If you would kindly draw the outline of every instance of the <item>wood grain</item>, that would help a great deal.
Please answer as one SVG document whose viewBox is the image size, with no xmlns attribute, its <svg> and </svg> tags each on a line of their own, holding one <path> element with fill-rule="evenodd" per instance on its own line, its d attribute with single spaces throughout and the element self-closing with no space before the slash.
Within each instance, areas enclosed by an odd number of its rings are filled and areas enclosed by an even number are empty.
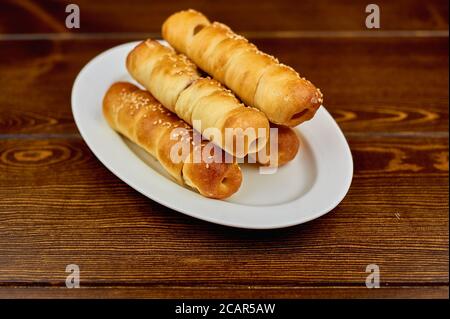
<svg viewBox="0 0 450 319">
<path fill-rule="evenodd" d="M 243 288 L 223 287 L 153 287 L 149 290 L 149 287 L 103 287 L 72 289 L 57 287 L 21 287 L 14 287 L 0 288 L 0 298 L 118 298 L 166 298 L 179 299 L 183 298 L 194 299 L 200 298 L 235 299 L 241 298 L 246 299 L 272 298 L 295 299 L 334 299 L 361 298 L 379 298 L 398 299 L 415 298 L 419 297 L 427 299 L 447 299 L 449 294 L 448 287 L 443 286 L 425 287 L 393 287 L 377 289 L 368 289 L 364 287 L 275 287 L 260 288 L 248 287 Z"/>
<path fill-rule="evenodd" d="M 55 139 L 48 140 L 5 140 L 0 142 L 0 192 L 3 198 L 0 207 L 0 286 L 64 286 L 66 264 L 74 263 L 81 267 L 83 287 L 120 286 L 155 287 L 155 296 L 159 287 L 204 287 L 210 289 L 231 286 L 261 288 L 279 287 L 280 297 L 284 287 L 299 287 L 295 294 L 302 295 L 302 288 L 335 286 L 344 287 L 364 287 L 365 267 L 373 263 L 380 265 L 383 287 L 392 287 L 448 284 L 448 140 L 388 139 L 350 139 L 355 161 L 355 179 L 348 195 L 332 213 L 306 224 L 282 230 L 268 231 L 248 231 L 212 225 L 177 213 L 153 202 L 134 191 L 106 170 L 93 156 L 80 139 Z M 276 289 L 266 295 L 276 295 Z M 174 296 L 181 293 L 173 289 Z"/>
<path fill-rule="evenodd" d="M 395 132 L 444 132 L 448 130 L 448 39 L 395 39 L 259 39 L 254 42 L 262 49 L 278 57 L 283 62 L 294 67 L 320 87 L 325 95 L 325 105 L 337 120 L 345 133 L 356 132 L 374 133 Z M 71 116 L 70 97 L 73 82 L 78 72 L 89 60 L 102 51 L 123 42 L 123 40 L 77 40 L 73 41 L 0 41 L 0 86 L 6 94 L 0 95 L 0 134 L 47 133 L 56 134 L 77 132 Z"/>
<path fill-rule="evenodd" d="M 448 0 L 376 1 L 381 9 L 381 31 L 367 30 L 364 23 L 366 1 L 269 1 L 194 1 L 77 1 L 81 10 L 81 29 L 70 31 L 64 26 L 66 1 L 5 0 L 0 5 L 0 298 L 274 298 L 448 298 L 449 244 L 448 54 Z M 136 192 L 108 171 L 93 155 L 79 135 L 71 114 L 70 95 L 73 82 L 80 69 L 97 54 L 113 46 L 148 36 L 159 37 L 161 23 L 171 12 L 188 7 L 196 8 L 249 37 L 262 49 L 295 68 L 320 87 L 325 94 L 325 105 L 339 123 L 350 143 L 354 161 L 354 179 L 348 195 L 331 213 L 305 224 L 281 230 L 253 231 L 228 228 L 196 220 L 161 206 Z M 81 289 L 65 289 L 66 264 L 77 263 L 81 271 Z M 366 267 L 369 263 L 380 265 L 381 289 L 365 289 Z"/>
<path fill-rule="evenodd" d="M 214 1 L 214 5 L 209 1 L 202 0 L 174 1 L 151 1 L 141 0 L 130 2 L 117 0 L 109 1 L 98 1 L 78 0 L 81 13 L 81 28 L 72 32 L 94 33 L 129 32 L 159 33 L 163 21 L 173 12 L 184 9 L 193 8 L 203 12 L 212 19 L 228 24 L 238 31 L 252 34 L 264 32 L 280 36 L 279 31 L 292 31 L 319 30 L 329 31 L 338 30 L 366 30 L 365 23 L 366 16 L 365 9 L 369 2 L 363 0 L 327 1 L 301 1 L 289 0 L 285 1 L 253 0 L 249 1 L 229 0 Z M 66 17 L 65 6 L 72 2 L 68 0 L 58 1 L 7 0 L 2 2 L 0 13 L 0 33 L 35 33 L 68 32 L 64 25 Z M 444 0 L 433 0 L 424 2 L 419 0 L 402 0 L 398 1 L 380 0 L 376 3 L 381 7 L 382 30 L 448 30 L 448 2 Z M 27 21 L 27 23 L 17 23 L 17 21 Z"/>
</svg>

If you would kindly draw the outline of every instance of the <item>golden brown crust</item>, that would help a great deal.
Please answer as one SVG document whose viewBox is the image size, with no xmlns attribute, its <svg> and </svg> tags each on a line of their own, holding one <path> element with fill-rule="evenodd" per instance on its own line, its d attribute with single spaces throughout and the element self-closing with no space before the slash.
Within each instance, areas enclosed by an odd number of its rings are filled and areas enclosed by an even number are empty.
<svg viewBox="0 0 450 319">
<path fill-rule="evenodd" d="M 203 27 L 209 25 L 210 23 L 206 17 L 202 15 L 198 15 L 196 11 L 190 9 L 189 10 L 180 11 L 178 15 L 169 17 L 162 27 L 162 34 L 165 39 L 170 39 L 170 42 L 175 49 L 180 52 L 185 52 L 186 48 L 185 46 L 189 43 L 193 35 L 198 33 Z M 183 39 L 182 41 L 178 41 L 178 39 Z M 170 28 L 167 26 L 171 26 Z"/>
<path fill-rule="evenodd" d="M 200 77 L 196 66 L 183 55 L 177 55 L 173 49 L 164 46 L 153 40 L 146 40 L 137 45 L 127 56 L 126 66 L 132 76 L 152 93 L 155 98 L 171 111 L 175 113 L 175 105 L 181 92 L 193 82 Z"/>
<path fill-rule="evenodd" d="M 229 189 L 238 189 L 242 182 L 242 174 L 238 165 L 236 164 L 229 164 L 225 163 L 224 155 L 222 158 L 222 163 L 210 162 L 194 163 L 191 155 L 185 162 L 183 169 L 183 177 L 186 183 L 187 184 L 196 189 L 204 196 L 218 199 L 228 197 Z M 216 148 L 219 152 L 221 150 Z"/>
<path fill-rule="evenodd" d="M 268 67 L 260 79 L 255 95 L 255 103 L 262 106 L 266 109 L 270 109 L 270 116 L 273 123 L 292 127 L 312 118 L 323 101 L 320 90 L 316 89 L 310 81 L 299 77 L 298 73 L 291 68 L 281 64 L 275 64 Z"/>
<path fill-rule="evenodd" d="M 247 108 L 243 111 L 237 110 L 232 110 L 222 126 L 225 128 L 230 128 L 235 130 L 234 142 L 232 146 L 227 146 L 227 149 L 233 148 L 233 152 L 229 152 L 232 154 L 238 154 L 242 152 L 236 149 L 239 144 L 236 140 L 240 138 L 244 141 L 243 145 L 244 147 L 243 154 L 250 154 L 255 153 L 264 148 L 268 140 L 269 134 L 269 126 L 267 122 L 267 119 L 263 113 L 255 109 Z M 251 131 L 254 127 L 258 127 L 258 134 L 254 137 L 251 136 Z M 222 136 L 226 137 L 226 132 L 223 132 Z M 247 123 L 252 123 L 252 126 L 251 126 Z M 242 132 L 242 135 L 239 133 Z"/>
<path fill-rule="evenodd" d="M 204 15 L 191 9 L 188 14 L 181 12 L 175 13 L 166 20 L 163 27 L 163 37 L 171 44 L 194 61 L 198 66 L 228 87 L 241 98 L 244 103 L 257 108 L 264 112 L 271 122 L 292 127 L 312 118 L 323 101 L 322 93 L 312 83 L 301 77 L 291 68 L 280 63 L 274 58 L 261 52 L 244 38 L 235 34 L 229 27 L 217 22 L 210 23 Z M 203 21 L 202 29 L 194 34 L 191 29 L 180 32 L 176 32 L 183 24 L 190 25 L 199 20 Z"/>
<path fill-rule="evenodd" d="M 266 166 L 270 164 L 272 166 L 276 166 L 280 167 L 286 164 L 295 158 L 299 150 L 300 146 L 300 142 L 299 138 L 297 134 L 293 129 L 289 127 L 271 124 L 271 128 L 278 128 L 278 146 L 277 154 L 276 163 L 269 163 L 270 157 L 270 140 L 264 149 L 257 153 L 256 158 L 259 164 Z M 263 154 L 266 156 L 259 156 L 259 154 Z"/>
<path fill-rule="evenodd" d="M 173 49 L 165 47 L 153 40 L 146 40 L 130 52 L 127 59 L 127 67 L 131 75 L 146 88 L 166 107 L 203 134 L 209 129 L 214 128 L 223 133 L 228 128 L 240 127 L 244 129 L 251 128 L 256 132 L 254 139 L 248 138 L 243 148 L 243 152 L 235 152 L 235 148 L 226 146 L 224 133 L 221 139 L 214 139 L 215 143 L 226 151 L 238 157 L 244 157 L 250 152 L 254 153 L 264 146 L 265 142 L 259 144 L 260 148 L 251 148 L 252 143 L 257 139 L 267 141 L 267 134 L 259 136 L 258 129 L 268 130 L 269 123 L 265 115 L 255 109 L 247 108 L 236 98 L 232 92 L 221 85 L 218 81 L 208 78 L 201 78 L 195 65 L 183 55 L 176 54 Z M 235 125 L 238 120 L 240 126 Z"/>
<path fill-rule="evenodd" d="M 103 102 L 103 112 L 107 121 L 112 128 L 122 134 L 154 156 L 174 179 L 181 184 L 186 184 L 195 189 L 205 196 L 219 199 L 229 197 L 239 189 L 242 178 L 240 170 L 236 163 L 217 163 L 213 162 L 206 164 L 210 160 L 200 157 L 201 163 L 195 164 L 190 162 L 194 149 L 198 146 L 201 152 L 206 144 L 197 145 L 193 142 L 192 129 L 183 121 L 167 110 L 149 93 L 140 89 L 129 83 L 118 82 L 112 85 L 106 93 Z M 183 141 L 187 142 L 189 152 L 185 158 L 178 162 L 172 161 L 171 153 L 175 144 Z M 177 128 L 184 129 L 182 134 L 172 131 Z"/>
</svg>

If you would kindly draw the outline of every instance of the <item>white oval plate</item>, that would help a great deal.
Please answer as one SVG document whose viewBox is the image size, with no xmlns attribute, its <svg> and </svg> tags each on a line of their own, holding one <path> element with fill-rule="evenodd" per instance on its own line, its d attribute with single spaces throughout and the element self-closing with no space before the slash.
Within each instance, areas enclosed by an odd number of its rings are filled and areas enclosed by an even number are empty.
<svg viewBox="0 0 450 319">
<path fill-rule="evenodd" d="M 313 120 L 305 123 L 296 128 L 301 140 L 301 150 L 293 161 L 282 167 L 275 174 L 261 175 L 256 165 L 242 165 L 243 181 L 240 190 L 226 201 L 208 199 L 189 189 L 182 187 L 171 180 L 156 160 L 142 150 L 115 132 L 109 127 L 102 114 L 102 99 L 109 86 L 116 81 L 129 81 L 136 84 L 128 74 L 125 65 L 126 54 L 139 42 L 131 42 L 109 49 L 91 60 L 79 73 L 74 83 L 72 91 L 72 111 L 77 126 L 86 143 L 99 160 L 112 172 L 131 187 L 158 203 L 193 217 L 219 224 L 241 228 L 260 229 L 280 228 L 303 223 L 319 217 L 336 207 L 346 194 L 350 186 L 353 173 L 353 164 L 350 149 L 342 132 L 334 120 L 323 106 L 319 109 Z"/>
</svg>

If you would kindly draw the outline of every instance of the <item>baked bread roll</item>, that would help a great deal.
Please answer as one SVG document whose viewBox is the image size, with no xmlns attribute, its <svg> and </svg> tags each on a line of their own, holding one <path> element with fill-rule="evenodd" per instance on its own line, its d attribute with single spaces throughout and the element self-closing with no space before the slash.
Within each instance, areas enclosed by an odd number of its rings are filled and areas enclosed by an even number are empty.
<svg viewBox="0 0 450 319">
<path fill-rule="evenodd" d="M 178 183 L 188 185 L 206 197 L 221 199 L 229 197 L 239 189 L 242 181 L 242 176 L 239 166 L 235 163 L 221 163 L 211 160 L 216 155 L 214 150 L 224 153 L 219 149 L 208 150 L 209 154 L 205 159 L 203 152 L 206 144 L 195 145 L 192 135 L 192 130 L 187 124 L 165 109 L 150 93 L 141 90 L 132 84 L 119 82 L 112 85 L 106 93 L 103 100 L 103 112 L 107 121 L 112 128 L 143 148 L 159 161 L 164 168 Z M 173 161 L 173 146 L 177 143 L 186 143 L 188 152 L 179 161 Z M 196 148 L 200 155 L 200 161 L 193 161 L 194 152 Z M 186 129 L 174 134 L 176 128 Z"/>
<path fill-rule="evenodd" d="M 232 93 L 215 80 L 201 77 L 196 66 L 183 55 L 176 54 L 172 48 L 168 48 L 153 40 L 146 40 L 133 49 L 127 57 L 126 65 L 130 74 L 167 108 L 203 134 L 205 138 L 209 139 L 229 153 L 237 157 L 241 158 L 250 153 L 254 153 L 264 147 L 268 138 L 269 122 L 264 114 L 253 108 L 245 107 Z M 217 128 L 221 136 L 205 134 L 210 128 Z M 226 131 L 226 129 L 232 129 L 232 134 Z M 227 134 L 232 135 L 226 140 Z"/>
<path fill-rule="evenodd" d="M 296 132 L 292 129 L 288 127 L 284 126 L 278 126 L 278 166 L 282 166 L 286 164 L 294 159 L 298 153 L 300 146 L 300 140 Z M 270 154 L 270 147 L 268 151 Z"/>
<path fill-rule="evenodd" d="M 261 52 L 244 38 L 235 34 L 230 28 L 223 24 L 216 22 L 212 23 L 202 14 L 193 10 L 189 10 L 175 13 L 164 22 L 162 29 L 163 38 L 169 42 L 176 50 L 186 55 L 203 70 L 228 87 L 246 104 L 257 108 L 264 112 L 270 121 L 277 124 L 288 126 L 295 126 L 312 118 L 323 101 L 323 95 L 313 84 L 304 78 L 291 68 L 278 62 L 275 58 Z"/>
<path fill-rule="evenodd" d="M 271 128 L 277 128 L 278 135 L 276 140 L 277 144 L 277 156 L 273 159 L 270 157 L 271 153 L 270 144 L 270 140 L 267 142 L 266 147 L 261 150 L 255 154 L 256 161 L 261 165 L 265 166 L 280 167 L 286 164 L 295 158 L 299 150 L 300 146 L 300 141 L 298 136 L 295 131 L 291 128 L 274 124 L 271 124 Z"/>
</svg>

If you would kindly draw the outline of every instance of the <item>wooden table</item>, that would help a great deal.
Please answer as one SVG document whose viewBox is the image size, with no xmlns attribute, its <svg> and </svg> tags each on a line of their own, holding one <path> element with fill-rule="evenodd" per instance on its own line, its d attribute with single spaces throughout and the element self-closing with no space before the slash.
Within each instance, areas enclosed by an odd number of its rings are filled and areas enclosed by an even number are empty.
<svg viewBox="0 0 450 319">
<path fill-rule="evenodd" d="M 381 30 L 367 30 L 364 23 L 366 1 L 244 1 L 235 0 L 217 1 L 78 1 L 81 12 L 81 29 L 68 31 L 64 25 L 66 4 L 74 1 L 11 1 L 0 3 L 0 297 L 189 297 L 306 298 L 448 297 L 448 181 L 448 53 L 448 1 L 377 1 L 381 9 Z M 325 95 L 325 104 L 345 133 L 353 152 L 355 173 L 351 189 L 341 204 L 326 216 L 303 225 L 272 231 L 251 231 L 227 228 L 197 220 L 163 207 L 136 192 L 112 174 L 95 158 L 78 133 L 71 113 L 70 98 L 72 82 L 83 65 L 100 52 L 117 44 L 160 34 L 160 25 L 171 12 L 188 7 L 193 7 L 247 35 L 262 49 L 299 70 L 320 87 Z M 67 264 L 78 264 L 81 272 L 81 289 L 66 289 Z M 380 266 L 381 289 L 367 289 L 365 285 L 367 264 Z"/>
</svg>

